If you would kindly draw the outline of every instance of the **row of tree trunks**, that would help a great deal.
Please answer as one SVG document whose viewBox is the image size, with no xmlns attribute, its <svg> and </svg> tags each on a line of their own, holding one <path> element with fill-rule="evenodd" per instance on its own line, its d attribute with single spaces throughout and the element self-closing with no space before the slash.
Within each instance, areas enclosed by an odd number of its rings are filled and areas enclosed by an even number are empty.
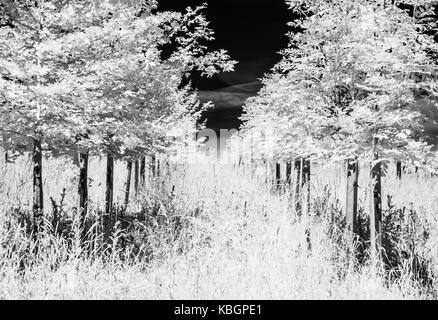
<svg viewBox="0 0 438 320">
<path fill-rule="evenodd" d="M 346 162 L 347 171 L 346 208 L 346 233 L 349 249 L 353 250 L 355 236 L 358 235 L 358 199 L 359 177 L 359 164 L 357 159 L 351 159 Z M 382 167 L 380 162 L 371 167 L 372 194 L 370 220 L 370 231 L 372 259 L 376 260 L 381 249 L 382 245 L 382 185 L 381 181 L 382 173 Z M 310 199 L 310 176 L 311 170 L 310 161 L 305 159 L 296 159 L 294 166 L 297 175 L 295 187 L 295 192 L 296 214 L 301 215 L 303 211 L 303 203 L 307 203 L 307 208 L 309 211 Z M 275 168 L 275 185 L 277 189 L 281 187 L 280 163 L 276 163 Z M 291 162 L 286 162 L 286 182 L 289 186 L 292 174 L 292 166 Z M 306 200 L 302 197 L 307 194 Z"/>
<path fill-rule="evenodd" d="M 129 160 L 127 163 L 127 173 L 125 189 L 125 207 L 128 205 L 131 192 L 132 170 L 134 164 L 134 191 L 136 195 L 138 194 L 139 186 L 144 186 L 146 179 L 146 158 L 141 156 L 140 160 L 134 162 Z M 109 203 L 112 207 L 113 199 L 113 190 L 112 192 L 113 184 L 113 170 L 114 161 L 112 157 L 108 156 L 107 169 L 107 187 L 106 200 L 107 206 L 106 213 L 110 214 L 110 209 L 107 207 Z M 153 175 L 156 175 L 156 168 L 154 164 L 152 164 Z M 152 156 L 152 159 L 155 159 L 155 156 Z"/>
<path fill-rule="evenodd" d="M 32 159 L 33 163 L 33 205 L 34 227 L 34 237 L 36 238 L 41 231 L 42 225 L 42 220 L 44 209 L 43 193 L 42 158 L 41 142 L 34 138 Z M 84 232 L 85 220 L 87 214 L 88 202 L 88 152 L 84 153 L 79 153 L 79 164 L 80 168 L 79 172 L 78 195 L 78 201 L 77 212 L 80 218 L 80 227 L 82 231 L 82 237 L 86 236 Z"/>
<path fill-rule="evenodd" d="M 302 213 L 303 202 L 307 203 L 308 210 L 310 205 L 310 183 L 311 165 L 309 160 L 303 158 L 295 160 L 294 167 L 297 174 L 296 182 L 295 187 L 295 201 L 296 205 L 295 208 L 298 215 L 301 215 Z M 281 177 L 281 167 L 280 163 L 275 163 L 275 189 L 280 190 L 283 188 L 284 184 Z M 292 162 L 287 160 L 286 165 L 286 174 L 285 181 L 286 185 L 291 186 L 292 184 Z M 304 195 L 307 195 L 305 200 Z"/>
<path fill-rule="evenodd" d="M 152 155 L 151 158 L 151 163 L 150 161 L 151 167 L 152 177 L 156 177 L 160 176 L 161 172 L 160 174 L 161 167 L 160 169 L 160 160 L 155 157 L 155 155 Z"/>
<path fill-rule="evenodd" d="M 134 161 L 134 191 L 137 196 L 139 186 L 144 186 L 146 181 L 146 177 L 145 175 L 146 171 L 145 167 L 146 167 L 146 157 L 141 157 L 139 161 Z M 128 160 L 127 165 L 127 173 L 125 191 L 125 208 L 129 202 L 132 177 L 132 172 L 133 162 Z"/>
<path fill-rule="evenodd" d="M 370 209 L 370 232 L 371 254 L 372 261 L 377 261 L 379 253 L 382 247 L 382 185 L 381 181 L 382 175 L 382 170 L 381 163 L 379 162 L 371 167 L 371 183 L 370 190 L 372 191 L 372 195 Z M 358 236 L 358 221 L 357 217 L 358 211 L 358 194 L 359 172 L 359 166 L 357 160 L 349 160 L 347 163 L 347 181 L 346 204 L 346 235 L 349 249 L 353 250 L 354 246 L 354 239 L 357 234 Z"/>
<path fill-rule="evenodd" d="M 351 160 L 347 162 L 347 188 L 346 211 L 346 221 L 348 236 L 352 243 L 355 234 L 357 234 L 358 190 L 358 181 L 359 169 L 357 160 Z M 381 163 L 374 165 L 371 171 L 373 196 L 371 212 L 371 224 L 370 228 L 371 236 L 371 246 L 378 251 L 381 246 L 382 203 L 381 182 Z M 41 144 L 39 140 L 34 140 L 33 159 L 33 166 L 34 170 L 33 183 L 34 197 L 33 197 L 34 231 L 35 236 L 40 232 L 44 207 L 43 199 L 42 176 L 42 159 Z M 80 227 L 84 230 L 88 204 L 88 160 L 89 156 L 87 152 L 79 154 L 79 167 L 80 165 L 78 193 L 79 198 L 78 213 L 80 217 Z M 297 178 L 295 187 L 296 195 L 296 212 L 300 215 L 302 211 L 303 193 L 305 185 L 307 188 L 307 203 L 309 202 L 310 188 L 310 161 L 303 159 L 299 159 L 295 161 L 295 169 L 297 173 Z M 107 154 L 107 161 L 106 188 L 105 203 L 106 201 L 105 214 L 112 217 L 113 209 L 114 162 L 113 155 Z M 139 175 L 142 184 L 145 180 L 145 159 L 143 156 L 140 160 L 135 162 L 136 189 L 138 186 Z M 126 206 L 129 201 L 130 190 L 133 162 L 128 162 L 127 167 L 128 174 L 127 179 L 125 201 Z M 160 169 L 160 163 L 153 155 L 151 166 L 153 176 L 158 176 Z M 292 162 L 286 162 L 286 183 L 291 184 Z M 281 181 L 280 168 L 280 164 L 276 163 L 276 183 L 278 187 Z"/>
<path fill-rule="evenodd" d="M 41 232 L 43 223 L 42 221 L 44 209 L 43 188 L 42 159 L 42 149 L 40 140 L 34 138 L 32 155 L 33 171 L 33 232 L 35 240 Z M 87 151 L 78 153 L 79 174 L 78 193 L 78 200 L 77 213 L 79 217 L 79 221 L 82 239 L 86 236 L 85 223 L 88 210 L 88 175 L 89 153 Z M 114 159 L 111 154 L 107 154 L 106 182 L 105 199 L 105 214 L 109 220 L 113 214 L 114 176 Z M 146 158 L 141 156 L 140 160 L 135 162 L 135 189 L 137 193 L 139 183 L 144 185 L 146 177 L 145 175 L 146 169 Z M 125 200 L 125 206 L 129 201 L 132 170 L 132 160 L 127 163 L 127 178 Z M 152 168 L 154 177 L 159 175 L 159 161 L 155 161 L 155 156 L 152 156 L 153 162 Z"/>
</svg>

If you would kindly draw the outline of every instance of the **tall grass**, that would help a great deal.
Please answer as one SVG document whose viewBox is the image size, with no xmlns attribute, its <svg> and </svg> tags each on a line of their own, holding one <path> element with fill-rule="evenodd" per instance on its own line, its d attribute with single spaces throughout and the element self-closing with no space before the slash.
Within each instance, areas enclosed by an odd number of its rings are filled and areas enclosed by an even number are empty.
<svg viewBox="0 0 438 320">
<path fill-rule="evenodd" d="M 272 189 L 272 173 L 263 166 L 223 164 L 200 159 L 192 163 L 163 165 L 162 176 L 154 178 L 150 176 L 127 208 L 120 207 L 117 220 L 108 226 L 113 232 L 91 237 L 86 247 L 81 243 L 75 207 L 76 167 L 66 159 L 49 159 L 45 160 L 46 227 L 37 244 L 32 239 L 29 226 L 30 166 L 26 159 L 21 159 L 15 164 L 2 165 L 0 192 L 0 298 L 7 299 L 308 299 L 425 299 L 436 297 L 438 223 L 436 214 L 438 179 L 429 177 L 406 176 L 400 183 L 391 173 L 384 180 L 384 204 L 385 230 L 395 238 L 386 240 L 386 268 L 371 266 L 367 258 L 367 243 L 368 177 L 363 167 L 361 179 L 361 196 L 362 256 L 355 260 L 348 256 L 343 235 L 344 167 L 312 167 L 311 204 L 309 213 L 299 215 L 295 211 L 293 186 L 278 192 Z M 94 159 L 90 164 L 91 206 L 87 226 L 98 224 L 102 202 L 105 160 Z M 123 162 L 116 165 L 116 198 L 122 201 L 126 171 Z M 51 196 L 59 206 L 65 188 L 65 195 L 60 223 L 53 225 Z"/>
</svg>

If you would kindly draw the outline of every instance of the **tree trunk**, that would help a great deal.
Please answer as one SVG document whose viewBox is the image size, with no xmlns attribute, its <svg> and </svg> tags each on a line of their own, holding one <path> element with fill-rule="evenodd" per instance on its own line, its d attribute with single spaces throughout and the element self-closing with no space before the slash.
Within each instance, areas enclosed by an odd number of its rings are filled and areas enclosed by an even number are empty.
<svg viewBox="0 0 438 320">
<path fill-rule="evenodd" d="M 166 157 L 165 164 L 166 170 L 165 168 L 166 172 L 165 170 L 165 175 L 169 176 L 170 174 L 170 161 L 169 157 Z M 217 162 L 218 166 L 219 168 L 220 166 L 220 161 Z"/>
<path fill-rule="evenodd" d="M 128 161 L 127 164 L 127 174 L 125 196 L 125 207 L 127 207 L 129 202 L 130 190 L 131 185 L 132 167 L 132 161 Z"/>
<path fill-rule="evenodd" d="M 139 181 L 139 162 L 137 159 L 134 163 L 134 187 L 135 195 L 139 194 L 138 193 Z"/>
<path fill-rule="evenodd" d="M 146 181 L 146 175 L 145 171 L 146 163 L 145 157 L 141 157 L 140 162 L 140 183 L 143 187 L 145 185 Z"/>
<path fill-rule="evenodd" d="M 106 204 L 105 209 L 105 213 L 102 217 L 102 222 L 101 220 L 102 225 L 103 235 L 103 242 L 107 244 L 110 240 L 110 236 L 112 232 L 113 222 L 113 196 L 114 194 L 113 190 L 114 186 L 114 158 L 109 152 L 107 155 L 107 162 L 106 181 L 105 204 Z"/>
<path fill-rule="evenodd" d="M 371 249 L 372 256 L 372 260 L 376 261 L 380 252 L 382 244 L 382 202 L 381 198 L 382 194 L 381 187 L 381 163 L 379 162 L 373 166 L 372 171 L 372 186 L 373 194 L 371 210 L 370 225 Z"/>
<path fill-rule="evenodd" d="M 88 160 L 89 156 L 88 152 L 85 153 L 79 153 L 79 177 L 78 194 L 79 198 L 78 213 L 80 217 L 80 227 L 83 233 L 82 235 L 84 239 L 85 233 L 85 219 L 87 214 L 88 200 Z"/>
<path fill-rule="evenodd" d="M 303 160 L 303 185 L 310 182 L 311 166 L 310 160 Z"/>
<path fill-rule="evenodd" d="M 267 184 L 269 183 L 269 171 L 270 173 L 268 161 L 264 158 L 262 160 L 262 164 L 265 170 L 264 171 L 264 183 Z"/>
<path fill-rule="evenodd" d="M 304 191 L 304 187 L 307 186 L 307 202 L 308 212 L 310 209 L 310 171 L 311 167 L 310 165 L 310 161 L 302 158 L 295 161 L 295 169 L 297 173 L 297 177 L 295 190 L 296 194 L 295 198 L 296 204 L 296 211 L 298 215 L 301 215 L 302 211 Z"/>
<path fill-rule="evenodd" d="M 292 181 L 292 165 L 291 161 L 287 161 L 286 164 L 286 182 L 288 186 L 290 186 Z"/>
<path fill-rule="evenodd" d="M 398 179 L 401 179 L 402 175 L 402 163 L 401 161 L 397 161 L 396 164 L 396 175 Z"/>
<path fill-rule="evenodd" d="M 113 204 L 113 196 L 114 174 L 114 160 L 113 156 L 108 153 L 107 157 L 107 161 L 106 182 L 106 194 L 105 201 L 106 205 L 105 212 L 108 216 L 112 214 Z"/>
<path fill-rule="evenodd" d="M 275 186 L 276 190 L 280 190 L 281 188 L 281 167 L 280 163 L 276 163 L 275 168 Z"/>
<path fill-rule="evenodd" d="M 160 161 L 158 158 L 156 161 L 156 174 L 158 178 L 160 175 Z"/>
<path fill-rule="evenodd" d="M 297 175 L 295 187 L 295 210 L 298 215 L 301 215 L 301 197 L 302 189 L 301 191 L 302 179 L 302 159 L 297 159 L 299 160 L 295 160 L 295 164 L 294 165 Z"/>
<path fill-rule="evenodd" d="M 303 173 L 302 182 L 303 189 L 305 185 L 306 187 L 307 185 L 306 203 L 307 201 L 307 212 L 309 215 L 310 211 L 310 181 L 311 169 L 311 165 L 310 160 L 303 159 L 303 167 L 302 171 Z"/>
<path fill-rule="evenodd" d="M 347 160 L 347 180 L 346 203 L 346 220 L 347 236 L 349 243 L 350 247 L 353 249 L 354 237 L 357 233 L 358 228 L 357 223 L 358 197 L 358 186 L 359 168 L 358 161 L 350 159 L 351 160 Z"/>
<path fill-rule="evenodd" d="M 42 161 L 42 156 L 41 141 L 34 138 L 33 143 L 33 207 L 34 229 L 34 235 L 35 239 L 41 231 L 42 223 L 42 219 L 44 207 L 43 198 Z"/>
<path fill-rule="evenodd" d="M 151 165 L 152 177 L 156 177 L 156 159 L 155 155 L 152 155 L 151 158 Z"/>
</svg>

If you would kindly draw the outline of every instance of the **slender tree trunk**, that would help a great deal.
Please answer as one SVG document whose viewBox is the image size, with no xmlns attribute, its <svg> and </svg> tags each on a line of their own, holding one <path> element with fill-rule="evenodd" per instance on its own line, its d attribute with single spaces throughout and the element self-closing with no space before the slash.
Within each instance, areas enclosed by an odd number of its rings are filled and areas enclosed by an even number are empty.
<svg viewBox="0 0 438 320">
<path fill-rule="evenodd" d="M 396 164 L 396 175 L 398 179 L 401 179 L 402 175 L 402 163 L 401 161 L 397 161 Z"/>
<path fill-rule="evenodd" d="M 302 182 L 302 159 L 297 159 L 299 160 L 295 160 L 295 165 L 294 163 L 295 170 L 297 174 L 296 176 L 295 191 L 295 210 L 298 215 L 301 215 L 301 198 L 302 188 L 301 190 Z"/>
<path fill-rule="evenodd" d="M 106 182 L 106 194 L 105 201 L 106 205 L 105 212 L 108 215 L 112 215 L 113 207 L 113 196 L 114 174 L 114 160 L 113 156 L 108 153 L 107 157 L 107 161 Z"/>
<path fill-rule="evenodd" d="M 146 181 L 146 168 L 145 170 L 146 164 L 146 160 L 144 156 L 140 158 L 140 183 L 143 187 L 145 185 Z"/>
<path fill-rule="evenodd" d="M 161 170 L 160 165 L 160 159 L 157 159 L 156 162 L 156 174 L 158 178 L 160 175 L 160 168 Z"/>
<path fill-rule="evenodd" d="M 139 194 L 138 193 L 139 181 L 139 162 L 137 159 L 134 163 L 134 187 L 135 195 Z"/>
<path fill-rule="evenodd" d="M 296 198 L 295 197 L 296 205 L 296 211 L 298 215 L 301 215 L 302 211 L 304 191 L 304 187 L 307 186 L 307 200 L 307 206 L 308 212 L 310 209 L 310 177 L 311 169 L 310 160 L 305 159 L 301 158 L 295 161 L 295 169 L 297 173 L 296 188 L 295 186 Z"/>
<path fill-rule="evenodd" d="M 310 160 L 303 159 L 302 178 L 302 185 L 309 184 L 310 182 L 311 167 Z"/>
<path fill-rule="evenodd" d="M 151 165 L 152 177 L 156 177 L 156 159 L 155 155 L 152 155 L 151 158 Z"/>
<path fill-rule="evenodd" d="M 310 160 L 303 159 L 303 170 L 302 168 L 303 174 L 302 180 L 303 182 L 303 189 L 306 185 L 307 189 L 306 199 L 307 205 L 307 212 L 309 215 L 310 211 L 310 183 L 311 169 L 311 165 Z"/>
<path fill-rule="evenodd" d="M 286 182 L 288 186 L 290 186 L 292 181 L 292 165 L 291 161 L 287 161 L 286 164 Z"/>
<path fill-rule="evenodd" d="M 370 225 L 371 248 L 372 258 L 373 262 L 376 262 L 379 257 L 380 252 L 382 245 L 382 203 L 381 196 L 382 198 L 381 181 L 381 163 L 379 162 L 373 166 L 371 174 L 372 178 L 372 189 L 373 193 L 371 210 Z"/>
<path fill-rule="evenodd" d="M 307 182 L 307 185 L 310 181 L 310 160 L 303 159 L 303 187 Z"/>
<path fill-rule="evenodd" d="M 113 192 L 114 186 L 114 159 L 112 155 L 108 152 L 107 157 L 106 184 L 105 199 L 105 212 L 102 216 L 101 224 L 103 233 L 103 243 L 108 244 L 110 240 L 110 236 L 112 232 L 113 224 L 113 206 L 114 190 Z"/>
<path fill-rule="evenodd" d="M 85 219 L 87 214 L 88 202 L 88 160 L 89 156 L 88 151 L 84 153 L 79 153 L 79 175 L 78 194 L 79 198 L 78 213 L 80 217 L 80 227 L 82 231 L 82 238 L 84 239 L 86 233 L 85 230 Z"/>
<path fill-rule="evenodd" d="M 281 188 L 281 167 L 280 163 L 277 162 L 275 166 L 275 186 L 276 190 L 280 190 Z"/>
<path fill-rule="evenodd" d="M 357 233 L 357 221 L 358 199 L 358 186 L 359 168 L 358 161 L 350 159 L 351 160 L 347 160 L 347 180 L 346 203 L 346 219 L 347 237 L 349 242 L 349 246 L 353 249 L 354 237 Z"/>
<path fill-rule="evenodd" d="M 35 240 L 41 231 L 42 223 L 42 218 L 44 209 L 43 194 L 42 164 L 42 154 L 41 141 L 34 138 L 33 143 L 33 208 L 34 230 L 34 234 Z"/>
<path fill-rule="evenodd" d="M 295 165 L 298 170 L 299 178 L 297 178 L 297 184 L 298 194 L 297 207 L 296 211 L 300 217 L 302 214 L 304 198 L 304 195 L 306 195 L 306 206 L 307 210 L 306 212 L 308 216 L 310 213 L 310 183 L 311 165 L 310 160 L 306 160 L 305 158 L 301 158 Z M 307 246 L 309 253 L 312 249 L 310 227 L 305 230 Z M 306 194 L 304 194 L 305 190 L 304 187 L 307 187 Z"/>
<path fill-rule="evenodd" d="M 265 169 L 264 172 L 264 183 L 267 184 L 269 183 L 269 165 L 267 160 L 265 159 L 267 158 L 263 158 L 262 161 L 263 168 Z"/>
<path fill-rule="evenodd" d="M 126 187 L 125 194 L 125 207 L 127 207 L 129 202 L 130 190 L 131 185 L 132 167 L 132 161 L 128 161 L 127 164 L 127 175 L 126 184 L 125 189 Z"/>
<path fill-rule="evenodd" d="M 169 157 L 166 157 L 165 164 L 165 169 L 166 167 L 165 175 L 169 176 L 170 174 L 170 161 Z M 220 168 L 220 161 L 217 162 L 218 168 Z"/>
</svg>

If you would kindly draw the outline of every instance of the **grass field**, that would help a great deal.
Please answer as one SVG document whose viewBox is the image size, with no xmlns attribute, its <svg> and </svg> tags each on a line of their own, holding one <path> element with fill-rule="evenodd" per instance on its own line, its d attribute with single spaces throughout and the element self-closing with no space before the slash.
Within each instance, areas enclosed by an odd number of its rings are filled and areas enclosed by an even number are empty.
<svg viewBox="0 0 438 320">
<path fill-rule="evenodd" d="M 437 298 L 438 252 L 438 179 L 414 174 L 405 175 L 401 181 L 395 178 L 394 168 L 390 167 L 383 183 L 385 265 L 371 266 L 367 255 L 369 235 L 368 229 L 369 181 L 366 168 L 361 168 L 360 183 L 360 205 L 361 237 L 357 257 L 351 264 L 343 236 L 344 218 L 345 171 L 341 165 L 312 166 L 310 211 L 300 216 L 295 211 L 293 188 L 287 186 L 282 192 L 273 192 L 266 167 L 238 166 L 199 159 L 192 163 L 163 165 L 162 176 L 155 178 L 147 176 L 147 182 L 132 199 L 128 208 L 119 210 L 116 232 L 104 239 L 97 237 L 86 250 L 80 245 L 75 215 L 77 168 L 67 159 L 45 159 L 43 168 L 47 227 L 39 242 L 37 253 L 29 231 L 31 192 L 31 175 L 29 158 L 22 157 L 13 164 L 0 163 L 0 299 L 321 299 L 433 299 Z M 95 222 L 103 206 L 105 159 L 93 158 L 90 163 L 90 225 Z M 116 163 L 115 198 L 120 204 L 124 196 L 125 164 Z M 53 208 L 51 196 L 63 217 L 57 225 L 51 225 Z"/>
</svg>

